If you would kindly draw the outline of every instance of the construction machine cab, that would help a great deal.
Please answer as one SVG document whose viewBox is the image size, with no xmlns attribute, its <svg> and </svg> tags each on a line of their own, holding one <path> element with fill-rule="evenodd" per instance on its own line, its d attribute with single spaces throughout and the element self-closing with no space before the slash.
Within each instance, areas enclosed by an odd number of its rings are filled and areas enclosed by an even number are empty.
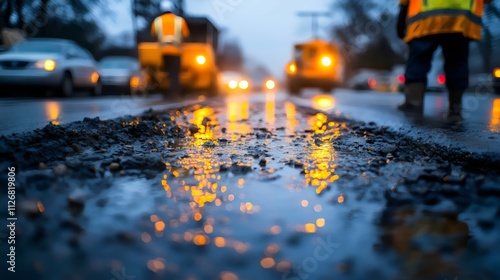
<svg viewBox="0 0 500 280">
<path fill-rule="evenodd" d="M 182 92 L 199 91 L 204 91 L 210 95 L 216 94 L 218 82 L 218 70 L 216 62 L 216 56 L 218 44 L 219 31 L 213 23 L 206 17 L 186 17 L 185 19 L 190 31 L 189 37 L 185 38 L 181 47 L 181 71 L 180 76 Z M 169 87 L 167 75 L 164 71 L 163 59 L 157 41 L 150 35 L 146 37 L 144 33 L 142 37 L 138 37 L 139 61 L 148 81 L 148 88 L 165 90 Z"/>
</svg>

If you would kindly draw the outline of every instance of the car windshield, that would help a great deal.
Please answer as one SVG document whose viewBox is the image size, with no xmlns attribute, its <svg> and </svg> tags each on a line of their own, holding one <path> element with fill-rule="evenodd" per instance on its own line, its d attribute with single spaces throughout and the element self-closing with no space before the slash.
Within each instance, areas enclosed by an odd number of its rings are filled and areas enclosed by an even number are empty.
<svg viewBox="0 0 500 280">
<path fill-rule="evenodd" d="M 108 69 L 126 69 L 131 68 L 132 64 L 132 62 L 127 60 L 104 60 L 99 63 L 99 67 L 101 68 Z"/>
<path fill-rule="evenodd" d="M 32 52 L 45 53 L 62 53 L 63 51 L 63 45 L 59 43 L 54 42 L 38 41 L 28 41 L 19 44 L 13 47 L 12 51 L 20 53 L 28 53 Z"/>
</svg>

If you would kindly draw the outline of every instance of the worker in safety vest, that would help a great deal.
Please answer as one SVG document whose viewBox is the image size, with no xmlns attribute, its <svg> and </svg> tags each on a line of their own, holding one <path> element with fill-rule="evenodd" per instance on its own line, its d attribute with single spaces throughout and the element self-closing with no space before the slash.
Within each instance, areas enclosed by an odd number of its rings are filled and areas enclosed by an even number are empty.
<svg viewBox="0 0 500 280">
<path fill-rule="evenodd" d="M 409 54 L 405 76 L 406 80 L 405 95 L 405 102 L 397 108 L 407 112 L 423 113 L 423 107 L 424 93 L 426 89 L 427 77 L 431 67 L 431 63 L 434 51 L 441 46 L 445 62 L 444 67 L 449 98 L 448 121 L 461 120 L 461 107 L 463 93 L 468 88 L 469 70 L 468 66 L 469 46 L 470 40 L 481 40 L 481 22 L 484 4 L 492 3 L 492 0 L 400 0 L 400 11 L 397 26 L 398 36 L 409 44 Z"/>
<path fill-rule="evenodd" d="M 189 36 L 189 29 L 186 22 L 182 17 L 178 16 L 173 13 L 173 4 L 169 1 L 161 1 L 161 7 L 163 14 L 155 18 L 151 26 L 151 34 L 158 39 L 162 54 L 165 70 L 169 76 L 170 88 L 169 97 L 174 98 L 180 98 L 180 82 L 181 60 L 181 47 L 183 39 Z"/>
</svg>

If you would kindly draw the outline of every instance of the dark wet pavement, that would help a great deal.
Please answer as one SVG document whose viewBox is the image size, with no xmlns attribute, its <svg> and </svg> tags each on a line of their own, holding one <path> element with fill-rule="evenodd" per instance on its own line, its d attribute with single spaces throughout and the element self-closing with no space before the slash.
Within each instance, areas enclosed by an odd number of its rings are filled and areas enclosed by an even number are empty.
<svg viewBox="0 0 500 280">
<path fill-rule="evenodd" d="M 37 99 L 30 99 L 4 98 L 0 99 L 0 108 L 2 119 L 0 126 L 0 135 L 9 135 L 15 133 L 29 132 L 34 129 L 42 128 L 50 123 L 61 124 L 67 124 L 72 122 L 81 120 L 86 117 L 93 118 L 98 117 L 102 119 L 110 119 L 126 115 L 134 115 L 139 114 L 150 108 L 156 109 L 163 108 L 168 108 L 168 106 L 177 106 L 178 102 L 167 105 L 162 101 L 162 96 L 158 94 L 147 96 L 113 96 L 87 97 L 63 98 Z"/>
<path fill-rule="evenodd" d="M 343 119 L 303 107 L 298 100 L 280 93 L 255 96 L 235 96 L 208 100 L 198 105 L 166 110 L 159 115 L 123 121 L 121 125 L 102 123 L 102 129 L 109 127 L 121 137 L 98 137 L 100 124 L 93 120 L 83 127 L 70 127 L 56 131 L 63 138 L 78 131 L 80 136 L 93 135 L 92 141 L 79 140 L 79 150 L 71 145 L 71 136 L 60 144 L 74 147 L 72 151 L 64 150 L 62 156 L 39 165 L 36 160 L 48 157 L 46 153 L 34 154 L 29 163 L 22 160 L 29 152 L 18 151 L 16 160 L 22 167 L 18 176 L 22 186 L 18 200 L 20 211 L 18 234 L 18 271 L 13 279 L 336 279 L 498 279 L 500 274 L 496 266 L 499 257 L 500 183 L 497 170 L 476 171 L 473 166 L 451 162 L 435 153 L 432 146 L 412 142 L 385 127 Z M 325 106 L 333 100 L 327 98 L 319 103 Z M 31 149 L 35 145 L 28 141 L 22 144 Z M 186 137 L 180 136 L 177 125 L 186 133 Z M 158 156 L 166 166 L 158 167 Z M 48 128 L 41 136 L 53 134 Z"/>
<path fill-rule="evenodd" d="M 463 98 L 463 113 L 464 121 L 462 126 L 453 128 L 447 123 L 445 118 L 448 108 L 447 93 L 433 92 L 427 92 L 425 96 L 424 117 L 420 118 L 403 114 L 395 108 L 405 100 L 403 94 L 390 92 L 356 91 L 339 89 L 332 94 L 323 94 L 333 98 L 332 106 L 324 105 L 322 109 L 315 100 L 316 92 L 310 92 L 292 100 L 304 106 L 315 106 L 329 113 L 342 115 L 356 120 L 368 122 L 374 122 L 382 126 L 388 126 L 402 134 L 405 134 L 415 139 L 429 143 L 437 143 L 455 149 L 460 149 L 466 152 L 476 153 L 495 154 L 500 157 L 500 96 L 487 91 L 467 92 Z"/>
</svg>

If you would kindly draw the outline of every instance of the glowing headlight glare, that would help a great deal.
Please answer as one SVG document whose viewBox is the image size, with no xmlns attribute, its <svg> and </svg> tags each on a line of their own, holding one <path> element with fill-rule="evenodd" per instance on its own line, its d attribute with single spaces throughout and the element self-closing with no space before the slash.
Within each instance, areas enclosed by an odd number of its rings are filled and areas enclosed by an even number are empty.
<svg viewBox="0 0 500 280">
<path fill-rule="evenodd" d="M 294 64 L 290 64 L 288 68 L 289 72 L 294 73 L 296 72 L 296 65 Z"/>
<path fill-rule="evenodd" d="M 132 78 L 131 76 L 130 83 L 130 87 L 135 88 L 137 88 L 139 85 L 139 77 L 135 76 L 133 76 Z"/>
<path fill-rule="evenodd" d="M 496 78 L 500 78 L 500 68 L 496 68 L 494 71 L 494 77 Z"/>
<path fill-rule="evenodd" d="M 233 89 L 237 88 L 238 84 L 237 81 L 233 80 L 230 80 L 228 84 L 229 88 Z"/>
<path fill-rule="evenodd" d="M 321 61 L 322 65 L 326 66 L 330 66 L 332 63 L 332 59 L 330 57 L 324 56 L 326 57 L 323 57 Z"/>
<path fill-rule="evenodd" d="M 53 71 L 56 67 L 56 62 L 54 60 L 48 59 L 49 60 L 41 61 L 38 62 L 34 65 L 38 68 L 42 68 L 47 71 Z"/>
<path fill-rule="evenodd" d="M 274 81 L 272 80 L 267 80 L 265 84 L 266 88 L 269 89 L 274 89 L 276 85 Z"/>
<path fill-rule="evenodd" d="M 202 65 L 206 63 L 206 57 L 202 55 L 200 55 L 196 57 L 196 62 L 201 65 Z"/>
<path fill-rule="evenodd" d="M 242 89 L 246 89 L 250 86 L 249 85 L 248 81 L 244 80 L 243 80 L 239 82 L 239 87 Z"/>
</svg>

